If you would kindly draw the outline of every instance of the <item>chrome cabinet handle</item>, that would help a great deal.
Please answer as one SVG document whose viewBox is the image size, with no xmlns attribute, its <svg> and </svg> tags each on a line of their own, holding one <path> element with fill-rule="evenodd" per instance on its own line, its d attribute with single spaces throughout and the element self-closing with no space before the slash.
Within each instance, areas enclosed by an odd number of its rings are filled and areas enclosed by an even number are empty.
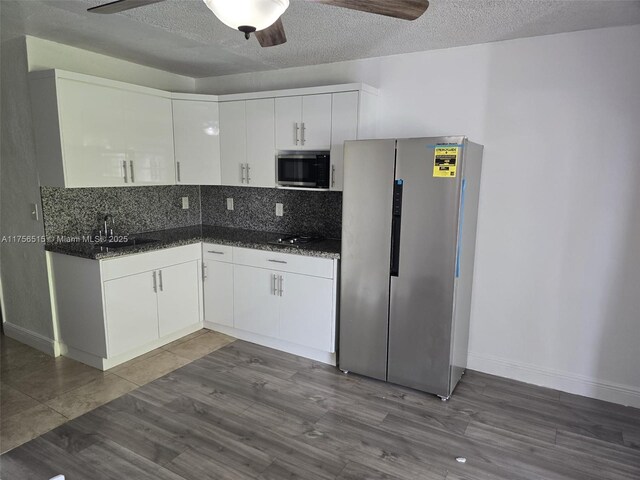
<svg viewBox="0 0 640 480">
<path fill-rule="evenodd" d="M 335 178 L 336 168 L 335 164 L 333 165 L 332 166 L 332 174 L 331 187 L 335 187 Z"/>
<path fill-rule="evenodd" d="M 177 163 L 176 161 L 177 173 L 177 181 L 180 182 L 181 180 L 180 164 L 179 160 Z"/>
<path fill-rule="evenodd" d="M 250 174 L 250 164 L 248 163 L 246 163 L 246 174 L 247 184 L 250 184 L 250 179 L 251 181 Z"/>
<path fill-rule="evenodd" d="M 130 174 L 131 179 L 131 183 L 135 183 L 134 172 L 134 165 L 133 160 L 130 160 L 130 170 L 131 176 Z"/>
<path fill-rule="evenodd" d="M 306 128 L 304 122 L 302 122 L 301 133 L 301 145 L 305 145 L 305 140 L 306 142 L 305 135 Z"/>
<path fill-rule="evenodd" d="M 240 164 L 241 174 L 241 183 L 245 183 L 245 164 L 243 163 Z"/>
<path fill-rule="evenodd" d="M 163 285 L 162 270 L 159 270 L 159 285 L 160 291 L 163 291 Z"/>
<path fill-rule="evenodd" d="M 153 290 L 156 294 L 157 292 L 157 284 L 156 271 L 153 271 Z"/>
<path fill-rule="evenodd" d="M 272 274 L 272 293 L 273 295 L 277 295 L 278 294 L 277 287 L 277 276 L 276 274 Z"/>
<path fill-rule="evenodd" d="M 127 184 L 128 182 L 127 169 L 126 160 L 123 160 L 122 162 L 124 173 L 124 183 Z"/>
<path fill-rule="evenodd" d="M 281 296 L 282 298 L 284 291 L 284 277 L 281 275 L 279 275 L 279 296 Z"/>
<path fill-rule="evenodd" d="M 203 262 L 202 265 L 202 271 L 203 281 L 207 279 L 208 278 L 207 273 L 207 267 L 206 263 Z"/>
<path fill-rule="evenodd" d="M 299 140 L 298 137 L 298 133 L 299 127 L 297 122 L 295 123 L 294 124 L 294 144 L 297 145 L 298 145 Z"/>
<path fill-rule="evenodd" d="M 270 262 L 283 264 L 287 264 L 287 262 L 286 261 L 271 259 L 267 260 Z"/>
<path fill-rule="evenodd" d="M 217 254 L 224 255 L 224 252 L 219 251 L 209 250 L 208 253 Z"/>
</svg>

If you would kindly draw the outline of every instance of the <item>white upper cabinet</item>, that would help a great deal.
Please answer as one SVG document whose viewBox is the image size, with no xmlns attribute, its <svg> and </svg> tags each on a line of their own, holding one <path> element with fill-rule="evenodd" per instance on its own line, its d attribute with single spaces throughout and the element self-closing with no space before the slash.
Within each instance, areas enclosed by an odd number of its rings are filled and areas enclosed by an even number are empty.
<svg viewBox="0 0 640 480">
<path fill-rule="evenodd" d="M 300 133 L 302 114 L 302 96 L 293 96 L 289 97 L 275 98 L 276 146 L 276 150 L 297 150 L 301 148 L 300 137 Z"/>
<path fill-rule="evenodd" d="M 300 141 L 302 149 L 315 150 L 329 150 L 331 145 L 332 94 L 325 94 L 321 95 L 303 95 L 302 115 L 301 136 Z"/>
<path fill-rule="evenodd" d="M 40 181 L 41 185 L 65 187 L 118 186 L 175 183 L 173 132 L 170 94 L 161 91 L 78 74 L 54 70 L 45 72 L 35 72 L 31 77 L 31 99 Z"/>
<path fill-rule="evenodd" d="M 221 169 L 222 185 L 269 187 L 275 186 L 275 141 L 274 137 L 275 121 L 274 98 L 225 102 L 220 103 Z"/>
<path fill-rule="evenodd" d="M 219 185 L 221 181 L 219 108 L 217 101 L 203 101 L 174 99 L 172 103 L 173 111 L 173 124 L 175 155 L 176 183 L 180 184 L 201 185 Z"/>
<path fill-rule="evenodd" d="M 234 186 L 245 185 L 246 179 L 246 122 L 245 101 L 236 101 L 232 102 L 224 102 L 219 104 L 220 124 L 221 179 L 223 185 L 229 185 Z"/>
<path fill-rule="evenodd" d="M 332 159 L 331 190 L 342 190 L 343 141 L 364 138 L 375 138 L 377 121 L 376 90 L 360 83 L 265 92 L 222 95 L 173 94 L 159 90 L 60 70 L 35 71 L 29 74 L 32 111 L 40 185 L 67 187 L 96 187 L 181 184 L 274 187 L 276 183 L 275 157 L 278 150 L 330 150 Z"/>
<path fill-rule="evenodd" d="M 123 111 L 125 124 L 127 128 L 127 154 L 130 171 L 130 183 L 134 185 L 164 185 L 175 184 L 173 129 L 171 99 L 133 92 L 123 91 L 124 105 Z"/>
<path fill-rule="evenodd" d="M 270 187 L 275 187 L 275 121 L 274 98 L 246 100 L 246 164 L 246 183 L 251 186 Z"/>
<path fill-rule="evenodd" d="M 331 179 L 330 186 L 331 190 L 342 191 L 343 185 L 343 174 L 344 142 L 348 140 L 353 140 L 357 139 L 358 129 L 358 92 L 341 92 L 343 93 L 333 94 L 332 105 L 332 119 L 331 150 L 330 154 L 331 162 Z"/>
<path fill-rule="evenodd" d="M 64 79 L 60 79 L 57 86 L 59 103 L 57 107 L 60 126 L 59 131 L 53 122 L 47 125 L 41 125 L 39 120 L 45 120 L 34 114 L 36 133 L 43 128 L 51 129 L 45 135 L 50 141 L 57 135 L 62 142 L 60 149 L 55 149 L 51 152 L 60 162 L 60 186 L 115 186 L 124 185 L 129 182 L 129 169 L 127 153 L 127 128 L 123 120 L 124 96 L 121 90 L 105 88 L 101 86 Z M 39 158 L 41 149 L 45 149 L 48 141 L 36 134 L 36 143 Z M 52 107 L 56 110 L 55 103 L 56 97 L 55 84 L 51 95 Z M 39 99 L 37 93 L 33 99 L 35 112 Z M 41 170 L 40 181 L 45 185 L 43 176 Z"/>
<path fill-rule="evenodd" d="M 276 150 L 329 150 L 331 142 L 331 94 L 312 95 L 281 97 L 275 99 L 276 124 Z"/>
</svg>

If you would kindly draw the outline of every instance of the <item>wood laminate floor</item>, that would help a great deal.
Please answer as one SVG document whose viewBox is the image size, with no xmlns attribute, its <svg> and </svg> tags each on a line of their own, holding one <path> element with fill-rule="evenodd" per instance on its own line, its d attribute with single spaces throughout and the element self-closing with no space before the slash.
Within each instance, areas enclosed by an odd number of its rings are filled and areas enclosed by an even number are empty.
<svg viewBox="0 0 640 480">
<path fill-rule="evenodd" d="M 344 375 L 333 367 L 238 340 L 94 410 L 72 420 L 0 457 L 0 477 L 4 480 L 44 480 L 62 472 L 68 480 L 133 479 L 174 480 L 235 479 L 330 479 L 529 480 L 534 479 L 617 480 L 640 479 L 640 411 L 474 372 L 468 372 L 447 404 L 433 396 L 353 375 Z M 456 462 L 458 455 L 468 458 L 465 464 Z"/>
</svg>

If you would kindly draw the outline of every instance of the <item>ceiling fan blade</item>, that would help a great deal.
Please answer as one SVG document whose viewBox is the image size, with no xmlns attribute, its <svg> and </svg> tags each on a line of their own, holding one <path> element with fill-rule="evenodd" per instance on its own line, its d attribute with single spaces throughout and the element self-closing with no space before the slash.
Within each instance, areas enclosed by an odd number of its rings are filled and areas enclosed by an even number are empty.
<svg viewBox="0 0 640 480">
<path fill-rule="evenodd" d="M 287 41 L 286 36 L 282 22 L 280 17 L 275 23 L 263 30 L 255 32 L 255 35 L 259 42 L 262 47 L 269 47 L 279 45 L 284 43 Z"/>
<path fill-rule="evenodd" d="M 111 2 L 93 7 L 88 9 L 88 11 L 93 13 L 108 14 L 118 13 L 123 11 L 148 5 L 165 1 L 163 0 L 116 0 Z"/>
<path fill-rule="evenodd" d="M 407 20 L 414 20 L 420 17 L 427 9 L 429 5 L 429 0 L 331 0 L 306 0 L 313 2 L 376 14 Z"/>
</svg>

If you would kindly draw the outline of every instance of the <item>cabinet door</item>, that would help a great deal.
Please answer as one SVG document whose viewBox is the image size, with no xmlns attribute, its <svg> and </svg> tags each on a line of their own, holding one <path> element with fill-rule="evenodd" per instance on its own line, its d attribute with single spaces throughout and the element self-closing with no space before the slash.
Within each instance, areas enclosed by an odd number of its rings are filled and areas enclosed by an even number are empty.
<svg viewBox="0 0 640 480">
<path fill-rule="evenodd" d="M 108 357 L 113 357 L 144 345 L 158 339 L 158 318 L 157 295 L 154 290 L 153 271 L 142 273 L 106 281 L 103 283 L 108 345 Z"/>
<path fill-rule="evenodd" d="M 248 169 L 246 173 L 247 182 L 250 186 L 275 187 L 275 120 L 274 99 L 268 99 L 250 100 L 246 101 L 246 117 L 247 131 L 246 136 L 247 144 L 246 148 L 247 156 L 246 160 Z"/>
<path fill-rule="evenodd" d="M 332 95 L 331 143 L 331 190 L 342 191 L 343 187 L 343 176 L 344 142 L 347 140 L 357 140 L 358 118 L 358 92 L 344 92 Z"/>
<path fill-rule="evenodd" d="M 158 185 L 175 184 L 175 162 L 173 138 L 173 125 L 170 99 L 151 95 L 125 91 L 125 103 L 123 109 L 125 126 L 127 127 L 127 153 L 130 172 L 133 178 L 133 185 Z"/>
<path fill-rule="evenodd" d="M 294 96 L 292 97 L 280 97 L 275 99 L 276 135 L 276 150 L 299 150 L 301 147 L 301 140 L 302 104 L 302 96 Z"/>
<path fill-rule="evenodd" d="M 277 338 L 278 334 L 278 309 L 280 297 L 276 295 L 274 277 L 278 273 L 269 270 L 239 265 L 234 265 L 234 324 L 235 328 L 262 335 Z"/>
<path fill-rule="evenodd" d="M 160 337 L 164 336 L 200 322 L 199 307 L 199 274 L 198 261 L 194 261 L 162 268 L 158 270 L 158 310 L 159 332 Z"/>
<path fill-rule="evenodd" d="M 179 100 L 172 101 L 174 139 L 176 170 L 176 180 L 178 184 L 203 185 L 220 185 L 220 156 L 219 113 L 218 103 L 214 102 Z"/>
<path fill-rule="evenodd" d="M 245 185 L 245 173 L 244 166 L 247 157 L 246 152 L 246 122 L 245 101 L 236 101 L 232 102 L 223 102 L 219 104 L 220 124 L 221 179 L 222 185 Z"/>
<path fill-rule="evenodd" d="M 227 326 L 234 327 L 234 268 L 233 264 L 209 260 L 204 260 L 205 275 L 204 284 L 204 317 L 205 321 Z"/>
<path fill-rule="evenodd" d="M 281 280 L 280 331 L 280 339 L 331 353 L 335 349 L 332 340 L 332 325 L 334 321 L 333 308 L 333 280 L 303 275 L 286 273 L 280 273 Z"/>
<path fill-rule="evenodd" d="M 125 124 L 123 111 L 125 100 L 122 90 L 65 79 L 59 79 L 57 84 L 60 125 L 63 148 L 66 187 L 85 187 L 118 186 L 125 184 L 125 176 L 129 182 L 129 171 L 125 172 L 127 128 Z"/>
<path fill-rule="evenodd" d="M 303 149 L 312 150 L 329 150 L 331 145 L 331 94 L 325 94 L 321 95 L 307 95 L 303 96 L 301 137 L 301 145 Z"/>
</svg>

